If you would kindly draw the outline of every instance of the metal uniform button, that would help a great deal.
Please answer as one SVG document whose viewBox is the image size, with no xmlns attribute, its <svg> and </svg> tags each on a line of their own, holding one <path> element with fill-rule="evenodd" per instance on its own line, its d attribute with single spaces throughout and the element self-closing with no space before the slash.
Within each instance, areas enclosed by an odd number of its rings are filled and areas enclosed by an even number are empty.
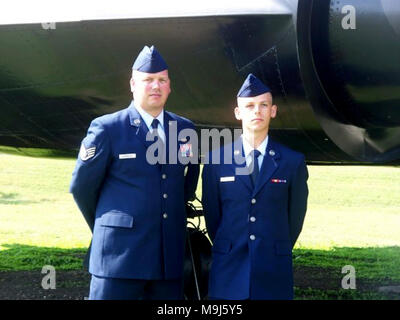
<svg viewBox="0 0 400 320">
<path fill-rule="evenodd" d="M 251 201 L 252 204 L 255 204 L 256 203 L 256 199 L 253 198 Z"/>
<path fill-rule="evenodd" d="M 168 217 L 167 213 L 164 213 L 163 216 L 164 219 L 167 219 Z"/>
<path fill-rule="evenodd" d="M 257 221 L 256 220 L 256 218 L 252 216 L 251 218 L 250 216 L 250 221 L 253 222 Z"/>
<path fill-rule="evenodd" d="M 275 151 L 274 150 L 270 150 L 269 153 L 270 156 L 275 156 Z"/>
<path fill-rule="evenodd" d="M 165 199 L 169 196 L 167 194 L 163 194 L 163 198 Z"/>
<path fill-rule="evenodd" d="M 254 241 L 256 239 L 255 235 L 250 235 L 250 240 Z"/>
<path fill-rule="evenodd" d="M 167 177 L 167 175 L 166 174 L 162 174 L 162 179 L 166 179 Z"/>
</svg>

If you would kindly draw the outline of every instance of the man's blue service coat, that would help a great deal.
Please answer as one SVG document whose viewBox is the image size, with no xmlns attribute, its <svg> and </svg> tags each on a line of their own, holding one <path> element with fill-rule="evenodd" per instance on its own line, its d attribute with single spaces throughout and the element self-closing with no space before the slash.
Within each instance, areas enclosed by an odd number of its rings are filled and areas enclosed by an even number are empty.
<svg viewBox="0 0 400 320">
<path fill-rule="evenodd" d="M 218 299 L 293 299 L 292 249 L 301 231 L 306 211 L 308 191 L 307 182 L 308 174 L 303 155 L 269 139 L 266 151 L 255 187 L 253 187 L 250 175 L 236 175 L 235 169 L 246 166 L 245 162 L 240 165 L 235 162 L 235 152 L 243 154 L 242 144 L 232 144 L 227 147 L 232 149 L 232 164 L 222 164 L 224 157 L 224 147 L 208 155 L 210 160 L 216 152 L 222 163 L 204 165 L 202 180 L 202 200 L 208 233 L 213 243 L 213 257 L 209 281 L 209 296 Z"/>
<path fill-rule="evenodd" d="M 93 120 L 84 139 L 73 175 L 70 189 L 80 209 L 93 232 L 92 246 L 89 263 L 89 272 L 97 276 L 103 277 L 153 280 L 182 278 L 186 227 L 185 202 L 194 198 L 200 166 L 191 164 L 187 165 L 180 164 L 152 165 L 146 161 L 146 150 L 154 141 L 146 141 L 146 135 L 149 130 L 132 103 L 129 107 L 118 112 L 100 117 Z M 176 121 L 178 132 L 187 128 L 195 129 L 191 121 L 164 110 L 164 129 L 168 146 L 170 121 Z M 176 136 L 177 154 L 182 143 Z"/>
</svg>

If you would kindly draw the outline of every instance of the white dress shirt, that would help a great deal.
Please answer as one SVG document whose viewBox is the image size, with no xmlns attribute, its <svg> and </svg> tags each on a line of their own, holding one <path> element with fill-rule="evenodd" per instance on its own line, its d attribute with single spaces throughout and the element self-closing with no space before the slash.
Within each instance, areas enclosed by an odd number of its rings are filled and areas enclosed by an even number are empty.
<svg viewBox="0 0 400 320">
<path fill-rule="evenodd" d="M 151 115 L 145 111 L 139 106 L 135 105 L 135 107 L 140 115 L 144 121 L 150 132 L 152 133 L 154 129 L 151 126 L 152 123 L 154 119 L 158 119 L 159 121 L 158 128 L 157 126 L 157 131 L 159 136 L 163 141 L 165 144 L 166 138 L 166 137 L 163 125 L 164 123 L 163 118 L 164 120 L 164 110 L 155 118 Z"/>
<path fill-rule="evenodd" d="M 242 139 L 244 154 L 245 154 L 246 164 L 248 168 L 251 164 L 252 158 L 250 154 L 252 150 L 255 150 L 253 148 L 242 135 Z M 266 150 L 268 143 L 268 134 L 260 145 L 259 145 L 257 149 L 261 154 L 258 158 L 259 171 L 260 170 L 261 172 L 261 168 L 262 164 L 266 151 Z"/>
</svg>

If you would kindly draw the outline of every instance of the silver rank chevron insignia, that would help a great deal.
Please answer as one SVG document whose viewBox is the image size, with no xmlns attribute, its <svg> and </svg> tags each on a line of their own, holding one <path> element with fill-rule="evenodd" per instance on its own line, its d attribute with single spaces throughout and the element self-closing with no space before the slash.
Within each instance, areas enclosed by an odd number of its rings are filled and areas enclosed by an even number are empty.
<svg viewBox="0 0 400 320">
<path fill-rule="evenodd" d="M 80 150 L 80 156 L 81 160 L 85 161 L 91 158 L 95 155 L 96 147 L 93 147 L 86 149 L 83 143 L 82 144 Z"/>
</svg>

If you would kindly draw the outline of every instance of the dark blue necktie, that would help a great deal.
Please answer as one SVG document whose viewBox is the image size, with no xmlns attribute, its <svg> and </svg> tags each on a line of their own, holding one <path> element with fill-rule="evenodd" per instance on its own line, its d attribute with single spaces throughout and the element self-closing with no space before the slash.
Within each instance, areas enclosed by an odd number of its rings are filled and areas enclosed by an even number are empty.
<svg viewBox="0 0 400 320">
<path fill-rule="evenodd" d="M 160 123 L 158 119 L 154 119 L 151 124 L 151 126 L 153 129 L 153 134 L 155 129 L 157 133 L 157 135 L 154 140 L 156 143 L 159 139 L 161 144 L 160 148 L 157 148 L 159 149 L 155 151 L 155 156 L 158 157 L 158 150 L 162 151 L 161 152 L 162 155 L 164 151 L 164 146 L 163 141 L 159 135 L 157 130 L 158 128 L 158 124 Z"/>
<path fill-rule="evenodd" d="M 151 127 L 156 130 L 157 130 L 159 122 L 159 120 L 158 119 L 154 119 L 151 124 Z"/>
<path fill-rule="evenodd" d="M 259 169 L 258 158 L 261 154 L 261 152 L 257 150 L 252 150 L 250 153 L 251 158 L 253 165 L 253 170 L 251 174 L 251 178 L 253 183 L 254 188 L 256 185 L 257 178 L 259 174 Z"/>
</svg>

